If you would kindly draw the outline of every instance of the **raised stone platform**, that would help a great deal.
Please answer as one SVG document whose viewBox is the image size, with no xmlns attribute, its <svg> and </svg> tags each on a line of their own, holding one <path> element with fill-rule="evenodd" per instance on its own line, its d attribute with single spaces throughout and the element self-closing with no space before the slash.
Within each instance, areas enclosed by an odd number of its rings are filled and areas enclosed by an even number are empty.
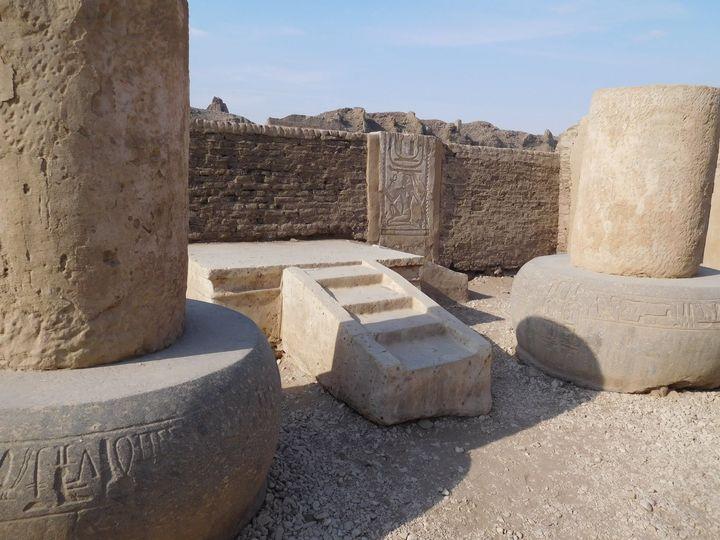
<svg viewBox="0 0 720 540">
<path fill-rule="evenodd" d="M 425 261 L 423 257 L 375 245 L 345 240 L 314 240 L 310 241 L 290 241 L 190 244 L 189 249 L 188 297 L 200 300 L 221 304 L 239 311 L 251 318 L 273 340 L 279 339 L 279 317 L 281 305 L 280 292 L 282 273 L 285 268 L 292 267 L 310 268 L 358 263 L 363 260 L 376 261 L 394 270 L 410 281 L 419 285 L 421 271 Z"/>
<path fill-rule="evenodd" d="M 266 475 L 274 455 L 279 431 L 280 376 L 266 339 L 249 319 L 231 310 L 207 303 L 188 301 L 184 334 L 174 345 L 162 351 L 120 363 L 86 369 L 49 372 L 0 372 L 0 538 L 95 538 L 114 539 L 143 538 L 166 539 L 230 538 L 247 522 L 263 500 Z"/>
<path fill-rule="evenodd" d="M 524 266 L 515 278 L 511 298 L 511 311 L 517 334 L 519 357 L 554 376 L 588 387 L 621 392 L 641 392 L 664 386 L 679 388 L 714 388 L 720 386 L 720 271 L 704 268 L 693 278 L 668 279 L 616 276 L 573 267 L 567 254 L 536 258 Z"/>
</svg>

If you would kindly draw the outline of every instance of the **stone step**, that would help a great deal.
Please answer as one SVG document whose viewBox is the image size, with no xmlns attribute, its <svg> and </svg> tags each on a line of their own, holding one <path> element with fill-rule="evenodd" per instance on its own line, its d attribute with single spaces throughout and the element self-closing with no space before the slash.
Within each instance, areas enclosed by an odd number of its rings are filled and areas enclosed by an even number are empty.
<svg viewBox="0 0 720 540">
<path fill-rule="evenodd" d="M 369 267 L 360 264 L 350 265 L 334 266 L 309 269 L 304 269 L 309 275 L 322 286 L 326 288 L 331 287 L 348 287 L 353 286 L 377 284 L 382 282 L 382 274 Z"/>
<path fill-rule="evenodd" d="M 467 327 L 398 274 L 373 261 L 364 261 L 359 265 L 310 269 L 286 268 L 283 277 L 282 339 L 287 355 L 333 394 L 375 422 L 386 425 L 422 418 L 449 415 L 474 415 L 487 413 L 490 407 L 490 374 L 491 346 L 478 333 Z"/>
<path fill-rule="evenodd" d="M 405 308 L 358 315 L 354 316 L 379 343 L 386 344 L 401 340 L 414 339 L 425 336 L 442 334 L 446 328 L 437 318 L 418 310 Z"/>
<path fill-rule="evenodd" d="M 328 287 L 326 289 L 342 307 L 352 314 L 360 314 L 384 311 L 403 308 L 408 308 L 412 306 L 412 298 L 389 287 L 381 284 L 372 284 L 353 287 Z"/>
<path fill-rule="evenodd" d="M 405 370 L 415 370 L 434 367 L 449 363 L 460 362 L 473 356 L 472 352 L 463 346 L 448 333 L 444 333 L 404 340 L 394 341 L 390 343 L 384 344 L 392 355 L 399 359 Z"/>
</svg>

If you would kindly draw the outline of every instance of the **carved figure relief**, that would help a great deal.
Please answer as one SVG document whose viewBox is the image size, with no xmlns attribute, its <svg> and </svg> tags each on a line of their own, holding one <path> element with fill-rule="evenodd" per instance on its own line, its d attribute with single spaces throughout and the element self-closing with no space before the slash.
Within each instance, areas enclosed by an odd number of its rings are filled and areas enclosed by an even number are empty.
<svg viewBox="0 0 720 540">
<path fill-rule="evenodd" d="M 381 160 L 379 189 L 380 193 L 380 214 L 381 218 L 380 229 L 382 233 L 413 235 L 426 235 L 430 228 L 432 182 L 430 162 L 433 158 L 430 138 L 392 133 L 382 133 L 380 150 Z"/>
</svg>

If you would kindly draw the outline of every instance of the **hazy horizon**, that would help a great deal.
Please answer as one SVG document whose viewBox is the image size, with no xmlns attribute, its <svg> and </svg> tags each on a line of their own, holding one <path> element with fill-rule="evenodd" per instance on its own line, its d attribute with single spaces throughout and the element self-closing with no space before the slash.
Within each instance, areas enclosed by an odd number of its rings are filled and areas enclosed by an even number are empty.
<svg viewBox="0 0 720 540">
<path fill-rule="evenodd" d="M 542 133 L 546 128 L 558 135 L 587 112 L 592 92 L 598 88 L 661 83 L 720 85 L 720 2 L 701 0 L 687 2 L 638 0 L 634 2 L 582 0 L 550 1 L 513 0 L 501 3 L 469 0 L 385 2 L 370 0 L 359 5 L 322 0 L 306 3 L 277 0 L 273 2 L 217 0 L 190 0 L 191 42 L 191 102 L 194 107 L 206 108 L 214 95 L 223 98 L 231 111 L 261 124 L 268 118 L 297 114 L 313 115 L 343 107 L 363 107 L 367 112 L 414 111 L 420 119 L 488 121 L 503 129 Z"/>
</svg>

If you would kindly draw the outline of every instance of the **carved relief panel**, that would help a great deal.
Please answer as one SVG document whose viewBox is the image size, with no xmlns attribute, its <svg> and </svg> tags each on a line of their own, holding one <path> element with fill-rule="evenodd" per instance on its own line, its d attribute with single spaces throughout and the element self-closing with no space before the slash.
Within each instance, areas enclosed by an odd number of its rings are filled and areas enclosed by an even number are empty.
<svg viewBox="0 0 720 540">
<path fill-rule="evenodd" d="M 440 161 L 439 143 L 434 137 L 406 134 L 381 132 L 368 135 L 368 163 L 367 176 L 368 184 L 369 220 L 368 241 L 425 256 L 432 260 L 437 247 L 440 182 Z"/>
</svg>

